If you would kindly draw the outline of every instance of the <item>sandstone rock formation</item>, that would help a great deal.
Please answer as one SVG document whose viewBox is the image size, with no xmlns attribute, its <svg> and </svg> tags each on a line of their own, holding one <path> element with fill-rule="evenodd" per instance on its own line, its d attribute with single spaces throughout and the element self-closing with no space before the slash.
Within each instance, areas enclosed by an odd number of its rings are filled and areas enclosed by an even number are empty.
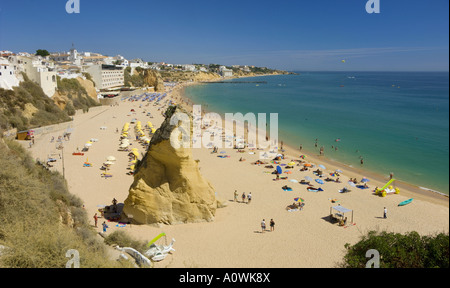
<svg viewBox="0 0 450 288">
<path fill-rule="evenodd" d="M 147 69 L 144 73 L 144 82 L 147 86 L 154 87 L 154 89 L 156 92 L 160 92 L 165 91 L 164 83 L 163 80 L 158 72 L 153 70 Z"/>
<path fill-rule="evenodd" d="M 55 104 L 63 111 L 70 101 L 73 107 L 76 109 L 84 108 L 80 106 L 91 107 L 89 106 L 99 105 L 99 102 L 97 98 L 97 93 L 94 85 L 92 81 L 78 77 L 76 79 L 79 85 L 72 87 L 75 89 L 61 91 L 59 90 L 55 91 L 54 95 L 51 97 Z"/>
<path fill-rule="evenodd" d="M 218 203 L 215 196 L 215 191 L 211 184 L 200 174 L 197 162 L 193 158 L 191 148 L 181 148 L 175 149 L 170 142 L 170 136 L 173 130 L 179 126 L 170 125 L 170 117 L 182 108 L 172 106 L 166 112 L 166 119 L 153 137 L 146 155 L 139 164 L 135 176 L 134 181 L 129 190 L 129 195 L 124 202 L 122 218 L 127 218 L 131 213 L 133 223 L 144 224 L 153 224 L 157 223 L 170 224 L 176 224 L 192 222 L 213 221 Z"/>
</svg>

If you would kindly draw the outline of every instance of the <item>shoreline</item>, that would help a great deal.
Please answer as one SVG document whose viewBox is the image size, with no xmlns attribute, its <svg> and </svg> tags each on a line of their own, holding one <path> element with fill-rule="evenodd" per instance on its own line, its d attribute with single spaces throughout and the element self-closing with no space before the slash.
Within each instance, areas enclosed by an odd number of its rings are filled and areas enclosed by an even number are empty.
<svg viewBox="0 0 450 288">
<path fill-rule="evenodd" d="M 371 179 L 372 181 L 381 183 L 389 181 L 389 176 L 386 177 L 379 173 L 362 168 L 353 167 L 329 158 L 325 156 L 318 155 L 312 151 L 305 148 L 301 151 L 288 144 L 284 143 L 283 147 L 288 158 L 298 158 L 299 154 L 304 154 L 312 162 L 318 164 L 326 164 L 331 167 L 337 167 L 334 169 L 340 169 L 345 172 L 347 176 L 349 173 L 358 175 L 357 179 L 364 177 Z M 399 180 L 395 180 L 395 186 L 401 189 L 401 194 L 408 195 L 413 198 L 421 199 L 429 202 L 449 207 L 449 195 L 429 188 L 406 182 Z M 208 84 L 207 82 L 214 82 L 218 80 L 210 80 L 212 81 L 192 82 L 180 82 L 176 88 L 176 96 L 181 99 L 183 108 L 192 113 L 192 105 L 197 104 L 191 99 L 186 96 L 185 90 L 188 86 Z M 256 76 L 244 77 L 229 77 L 223 80 L 268 76 L 278 76 L 276 75 L 254 75 Z M 210 112 L 216 112 L 202 107 L 202 114 Z M 381 187 L 385 184 L 381 184 L 377 187 Z"/>
<path fill-rule="evenodd" d="M 245 154 L 231 148 L 220 149 L 219 154 L 211 154 L 211 149 L 192 149 L 192 156 L 198 161 L 200 172 L 215 188 L 216 198 L 226 205 L 217 209 L 213 221 L 172 225 L 158 224 L 142 225 L 138 224 L 120 225 L 113 221 L 108 223 L 107 235 L 117 231 L 124 231 L 136 240 L 149 241 L 164 232 L 168 238 L 159 242 L 176 238 L 175 247 L 176 251 L 161 262 L 154 262 L 155 268 L 309 268 L 333 268 L 344 258 L 346 243 L 354 244 L 369 230 L 400 232 L 416 231 L 423 235 L 432 235 L 449 229 L 448 207 L 417 199 L 414 204 L 399 208 L 396 204 L 407 199 L 403 194 L 382 198 L 373 196 L 369 190 L 352 189 L 352 193 L 338 193 L 343 184 L 327 182 L 320 186 L 325 191 L 317 193 L 308 191 L 304 185 L 289 182 L 290 179 L 299 179 L 307 175 L 315 178 L 312 170 L 303 172 L 293 168 L 288 180 L 275 181 L 272 171 L 261 165 L 251 165 L 259 159 L 258 150 L 246 149 Z M 134 118 L 144 123 L 150 120 L 156 128 L 165 120 L 162 114 L 166 105 L 134 101 L 120 101 L 118 106 L 103 106 L 96 110 L 74 115 L 74 129 L 69 141 L 64 141 L 64 151 L 57 150 L 54 145 L 49 145 L 52 136 L 59 136 L 64 131 L 54 131 L 37 137 L 35 145 L 27 149 L 36 157 L 50 157 L 54 151 L 61 154 L 51 169 L 61 172 L 65 166 L 65 176 L 70 193 L 81 198 L 92 225 L 95 220 L 91 217 L 102 207 L 110 205 L 113 197 L 121 204 L 128 196 L 130 187 L 134 180 L 133 176 L 128 175 L 130 163 L 128 153 L 118 151 L 120 133 L 115 131 Z M 355 212 L 355 222 L 351 225 L 344 227 L 329 222 L 330 208 L 339 204 Z M 117 159 L 109 171 L 113 177 L 107 178 L 102 177 L 100 167 L 110 154 Z M 295 197 L 302 197 L 306 204 L 305 209 L 296 212 L 287 210 Z M 83 157 L 72 155 L 77 147 L 82 147 L 90 138 L 97 138 Z M 277 222 L 275 231 L 261 230 L 260 224 L 262 219 L 273 219 Z M 252 203 L 233 199 L 234 190 L 240 194 L 252 192 Z M 140 159 L 145 153 L 145 148 L 136 141 L 131 132 L 129 139 L 131 146 L 138 148 Z M 167 99 L 179 103 L 179 99 L 175 99 L 182 85 L 177 85 L 177 89 L 172 90 Z M 289 147 L 284 146 L 286 155 L 297 155 L 295 149 L 288 151 Z M 340 179 L 344 183 L 349 176 L 356 177 L 346 171 Z M 383 219 L 383 207 L 389 208 L 389 218 Z M 293 187 L 291 192 L 283 191 L 281 186 L 287 184 Z M 102 226 L 91 225 L 95 231 L 102 232 Z M 83 167 L 85 161 L 93 164 L 90 168 Z M 222 153 L 228 154 L 226 158 L 218 157 Z M 245 162 L 238 161 L 240 157 L 246 158 Z M 19 141 L 26 147 L 27 141 Z M 289 163 L 287 157 L 281 163 Z M 120 254 L 111 248 L 112 254 Z M 149 120 L 148 112 L 154 116 Z M 315 161 L 312 156 L 306 160 Z M 99 219 L 100 224 L 105 220 Z"/>
</svg>

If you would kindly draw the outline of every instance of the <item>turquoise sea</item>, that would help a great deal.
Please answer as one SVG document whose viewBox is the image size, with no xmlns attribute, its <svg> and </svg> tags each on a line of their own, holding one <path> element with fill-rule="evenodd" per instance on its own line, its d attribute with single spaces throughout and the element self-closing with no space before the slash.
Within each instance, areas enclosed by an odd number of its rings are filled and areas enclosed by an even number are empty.
<svg viewBox="0 0 450 288">
<path fill-rule="evenodd" d="M 299 75 L 284 75 L 226 80 L 229 82 L 262 81 L 267 83 L 215 83 L 187 87 L 185 92 L 187 97 L 211 111 L 222 113 L 279 113 L 279 139 L 296 149 L 301 143 L 304 150 L 318 153 L 320 147 L 324 145 L 326 157 L 351 166 L 365 169 L 388 176 L 391 171 L 397 179 L 449 195 L 449 72 L 297 72 Z M 361 157 L 365 163 L 361 167 Z M 319 145 L 315 147 L 316 138 Z"/>
</svg>

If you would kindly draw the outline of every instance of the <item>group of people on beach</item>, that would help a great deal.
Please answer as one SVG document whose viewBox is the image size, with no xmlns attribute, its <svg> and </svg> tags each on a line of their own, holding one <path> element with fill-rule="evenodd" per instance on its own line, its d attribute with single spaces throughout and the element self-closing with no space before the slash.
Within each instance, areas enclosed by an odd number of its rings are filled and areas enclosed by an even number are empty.
<svg viewBox="0 0 450 288">
<path fill-rule="evenodd" d="M 265 219 L 263 219 L 261 223 L 261 227 L 262 231 L 261 233 L 265 233 L 263 232 L 266 231 L 266 226 Z M 270 231 L 272 232 L 274 231 L 275 223 L 273 219 L 271 219 L 269 223 L 270 227 Z"/>
<path fill-rule="evenodd" d="M 247 204 L 251 204 L 250 203 L 252 199 L 252 195 L 250 191 L 247 196 L 246 194 L 245 196 L 245 192 L 243 192 L 241 196 L 242 200 L 241 204 L 242 203 L 246 203 L 245 202 L 247 198 Z M 237 190 L 235 190 L 234 195 L 234 201 L 237 202 L 238 202 L 238 194 Z"/>
</svg>

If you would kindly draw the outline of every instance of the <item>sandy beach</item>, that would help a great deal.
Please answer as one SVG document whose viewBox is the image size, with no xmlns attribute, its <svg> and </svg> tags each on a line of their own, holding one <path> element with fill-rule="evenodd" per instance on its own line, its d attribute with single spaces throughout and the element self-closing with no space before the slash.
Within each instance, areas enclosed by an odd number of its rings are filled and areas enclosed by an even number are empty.
<svg viewBox="0 0 450 288">
<path fill-rule="evenodd" d="M 259 152 L 246 149 L 243 154 L 234 149 L 219 149 L 219 154 L 211 154 L 211 148 L 193 149 L 194 158 L 200 160 L 200 171 L 215 188 L 217 198 L 228 204 L 225 208 L 218 209 L 213 222 L 183 224 L 170 226 L 166 225 L 128 225 L 116 228 L 116 223 L 109 221 L 107 233 L 121 229 L 137 239 L 149 241 L 162 232 L 167 234 L 167 244 L 174 238 L 176 251 L 161 262 L 156 262 L 154 267 L 187 268 L 256 268 L 277 267 L 282 268 L 333 267 L 343 259 L 346 243 L 354 244 L 369 230 L 384 230 L 403 233 L 414 230 L 423 235 L 449 231 L 449 197 L 422 190 L 406 183 L 399 183 L 400 195 L 374 196 L 373 189 L 384 185 L 390 176 L 374 175 L 330 161 L 308 152 L 285 146 L 285 157 L 279 164 L 286 164 L 293 160 L 300 160 L 299 155 L 306 154 L 306 162 L 325 165 L 324 178 L 337 169 L 343 170 L 339 177 L 342 183 L 328 182 L 313 185 L 324 190 L 320 192 L 308 192 L 305 185 L 288 181 L 294 179 L 300 181 L 306 176 L 317 178 L 311 171 L 299 171 L 302 166 L 295 166 L 289 174 L 282 174 L 289 179 L 274 181 L 273 169 L 264 168 L 267 165 L 252 165 L 259 157 Z M 77 112 L 72 123 L 73 131 L 69 140 L 63 142 L 65 150 L 58 150 L 51 139 L 63 135 L 63 130 L 37 136 L 35 145 L 29 149 L 35 158 L 45 159 L 51 156 L 57 159 L 52 169 L 62 172 L 62 167 L 71 193 L 80 197 L 84 202 L 89 217 L 94 225 L 93 215 L 104 205 L 110 205 L 114 197 L 121 203 L 128 197 L 128 190 L 133 181 L 133 176 L 127 175 L 129 162 L 127 152 L 118 151 L 120 132 L 124 124 L 135 118 L 144 125 L 150 120 L 156 129 L 162 124 L 164 108 L 143 102 L 120 101 L 118 106 L 103 106 L 91 109 L 88 113 Z M 353 225 L 339 226 L 328 221 L 331 207 L 338 204 L 353 211 Z M 350 178 L 360 179 L 369 177 L 369 189 L 352 188 L 350 193 L 339 193 Z M 112 178 L 102 178 L 100 168 L 108 156 L 114 156 L 116 160 L 110 171 Z M 296 197 L 304 198 L 305 205 L 302 211 L 288 211 L 286 207 L 292 204 Z M 179 85 L 166 97 L 179 103 L 182 96 L 183 85 Z M 71 155 L 92 139 L 96 140 L 83 156 Z M 130 143 L 140 151 L 140 160 L 146 149 L 133 139 L 134 134 L 130 132 Z M 250 204 L 240 202 L 243 192 L 252 194 L 252 200 Z M 410 198 L 415 198 L 410 205 L 398 207 L 399 203 Z M 267 225 L 266 231 L 262 232 L 260 224 L 264 218 Z M 275 231 L 270 231 L 269 222 L 272 218 L 275 222 Z M 100 218 L 97 229 L 100 233 L 104 219 Z M 235 189 L 239 193 L 238 202 L 233 201 Z M 382 217 L 385 206 L 388 212 L 387 220 Z M 284 185 L 292 187 L 292 191 L 281 190 Z M 84 162 L 91 162 L 93 167 L 83 167 Z M 229 158 L 219 158 L 218 155 L 229 155 Z M 351 212 L 346 215 L 351 222 Z M 268 165 L 278 166 L 267 160 Z M 150 111 L 154 118 L 146 116 Z M 246 161 L 238 161 L 242 156 Z M 190 105 L 184 104 L 188 111 Z M 131 123 L 130 131 L 135 127 Z"/>
</svg>

